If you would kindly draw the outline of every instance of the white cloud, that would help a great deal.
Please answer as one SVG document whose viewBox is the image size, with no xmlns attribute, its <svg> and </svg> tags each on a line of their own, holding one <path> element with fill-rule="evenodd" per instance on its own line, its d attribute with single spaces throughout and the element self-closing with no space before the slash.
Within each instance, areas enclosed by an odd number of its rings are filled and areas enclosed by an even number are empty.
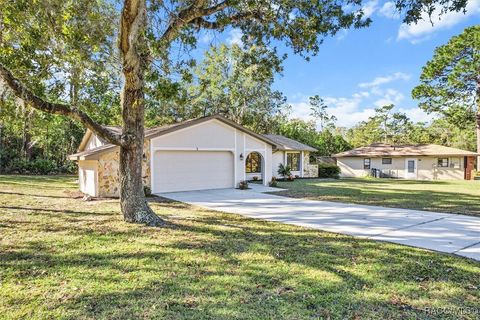
<svg viewBox="0 0 480 320">
<path fill-rule="evenodd" d="M 427 39 L 434 33 L 440 30 L 448 29 L 472 16 L 476 16 L 480 15 L 480 0 L 473 0 L 468 2 L 466 9 L 468 11 L 464 14 L 463 12 L 448 12 L 440 16 L 440 9 L 435 10 L 431 18 L 433 26 L 427 13 L 422 14 L 423 19 L 416 24 L 406 25 L 408 24 L 402 24 L 398 31 L 397 40 L 409 40 L 412 44 L 418 43 Z"/>
<path fill-rule="evenodd" d="M 375 95 L 379 96 L 381 97 L 372 103 L 377 107 L 380 107 L 391 104 L 397 105 L 402 101 L 404 100 L 404 95 L 398 91 L 394 89 L 390 88 L 386 89 L 387 90 L 379 89 L 375 90 Z"/>
<path fill-rule="evenodd" d="M 210 44 L 214 38 L 214 36 L 212 32 L 207 31 L 202 35 L 200 36 L 199 41 L 201 43 L 206 44 Z"/>
<path fill-rule="evenodd" d="M 409 80 L 411 76 L 407 74 L 401 72 L 397 72 L 390 75 L 384 76 L 380 76 L 374 79 L 373 81 L 369 82 L 360 83 L 358 87 L 365 88 L 370 88 L 377 87 L 380 85 L 392 82 L 398 80 Z"/>
<path fill-rule="evenodd" d="M 425 122 L 429 123 L 433 120 L 435 116 L 432 114 L 428 114 L 419 108 L 408 108 L 410 109 L 404 108 L 399 108 L 398 111 L 404 113 L 409 117 L 411 121 L 416 122 Z"/>
<path fill-rule="evenodd" d="M 400 15 L 397 9 L 396 8 L 395 3 L 391 1 L 387 1 L 389 2 L 385 2 L 382 7 L 378 10 L 379 15 L 383 16 L 390 19 L 399 19 L 400 17 Z"/>
<path fill-rule="evenodd" d="M 229 35 L 227 38 L 227 42 L 230 46 L 231 45 L 235 44 L 241 46 L 243 45 L 242 36 L 243 35 L 241 30 L 239 29 L 232 29 L 231 31 L 230 29 Z"/>
<path fill-rule="evenodd" d="M 378 0 L 372 0 L 368 2 L 362 7 L 362 9 L 364 13 L 364 17 L 367 18 L 373 15 L 378 8 Z"/>
<path fill-rule="evenodd" d="M 348 30 L 346 29 L 342 29 L 341 31 L 340 29 L 340 33 L 339 31 L 336 37 L 337 40 L 340 41 L 344 40 L 345 38 L 348 34 Z"/>
<path fill-rule="evenodd" d="M 328 113 L 337 117 L 337 126 L 346 127 L 350 127 L 356 124 L 357 122 L 366 120 L 374 114 L 374 109 L 361 109 L 360 106 L 365 96 L 360 94 L 355 94 L 350 97 L 325 97 L 324 99 L 325 103 L 329 106 Z M 298 118 L 309 121 L 314 119 L 310 115 L 311 111 L 308 101 L 308 97 L 304 97 L 302 101 L 291 103 L 292 108 L 290 118 Z"/>
<path fill-rule="evenodd" d="M 397 72 L 386 76 L 381 76 L 376 78 L 370 82 L 361 83 L 359 86 L 366 89 L 361 91 L 353 93 L 350 97 L 323 97 L 326 105 L 328 106 L 328 113 L 337 117 L 337 126 L 346 127 L 351 127 L 362 121 L 366 121 L 375 114 L 375 108 L 390 104 L 393 104 L 397 106 L 405 100 L 404 94 L 394 88 L 388 87 L 386 88 L 382 85 L 398 80 L 406 80 L 410 79 L 410 75 L 401 72 Z M 297 102 L 290 103 L 292 107 L 290 117 L 293 118 L 299 118 L 305 120 L 312 120 L 310 108 L 308 101 L 308 96 L 296 94 L 291 97 Z M 431 120 L 433 116 L 428 115 L 419 108 L 395 108 L 396 111 L 403 112 L 414 122 L 423 121 L 427 122 Z"/>
</svg>

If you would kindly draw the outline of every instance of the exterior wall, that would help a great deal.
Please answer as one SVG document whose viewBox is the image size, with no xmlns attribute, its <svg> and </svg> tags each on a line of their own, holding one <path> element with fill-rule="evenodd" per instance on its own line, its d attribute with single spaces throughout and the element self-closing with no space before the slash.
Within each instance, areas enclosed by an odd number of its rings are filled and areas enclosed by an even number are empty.
<svg viewBox="0 0 480 320">
<path fill-rule="evenodd" d="M 283 151 L 277 151 L 272 154 L 272 176 L 278 178 L 282 177 L 278 174 L 278 168 L 280 164 L 284 164 L 285 160 L 285 152 Z"/>
<path fill-rule="evenodd" d="M 240 181 L 247 179 L 245 168 L 245 160 L 249 153 L 254 151 L 258 152 L 262 155 L 263 159 L 264 184 L 268 184 L 271 178 L 271 151 L 272 149 L 270 145 L 244 132 L 217 120 L 205 122 L 151 139 L 151 152 L 166 150 L 189 151 L 228 151 L 233 153 L 234 171 L 234 185 L 231 187 L 237 187 Z M 155 181 L 152 185 L 152 191 L 156 192 Z M 155 175 L 155 164 L 153 164 L 152 175 Z"/>
<path fill-rule="evenodd" d="M 391 165 L 382 164 L 382 157 L 371 158 L 371 168 L 380 169 L 384 175 L 385 174 L 395 178 L 405 178 L 405 159 L 410 158 L 417 159 L 417 179 L 422 180 L 464 180 L 464 172 L 463 157 L 449 157 L 449 164 L 455 163 L 455 167 L 439 168 L 437 164 L 438 157 L 425 157 L 393 157 Z M 363 177 L 369 174 L 371 170 L 363 169 L 364 157 L 342 157 L 337 159 L 337 163 L 341 170 L 340 177 Z"/>
<path fill-rule="evenodd" d="M 98 160 L 80 160 L 78 164 L 79 166 L 79 181 L 80 191 L 84 193 L 95 197 L 98 196 Z"/>
<path fill-rule="evenodd" d="M 120 185 L 119 180 L 119 148 L 115 148 L 113 151 L 101 154 L 98 163 L 98 197 L 119 197 L 119 189 Z M 146 157 L 142 163 L 142 176 L 144 185 L 149 186 L 151 185 L 150 178 L 150 147 L 149 142 L 147 139 L 144 144 L 144 153 Z"/>
<path fill-rule="evenodd" d="M 310 153 L 308 152 L 304 152 L 303 163 L 303 177 L 310 178 L 314 178 L 318 177 L 318 165 L 316 164 L 310 164 Z"/>
<path fill-rule="evenodd" d="M 318 177 L 318 165 L 309 164 L 309 159 L 310 153 L 306 151 L 299 153 L 303 153 L 303 157 L 301 157 L 300 170 L 296 171 L 291 171 L 292 175 L 302 177 Z M 300 151 L 277 151 L 272 154 L 272 176 L 279 178 L 284 178 L 278 174 L 278 168 L 280 164 L 286 164 L 286 158 L 288 153 L 294 153 Z"/>
<path fill-rule="evenodd" d="M 340 157 L 342 158 L 337 158 L 337 164 L 340 168 L 341 172 L 339 177 L 363 177 L 367 175 L 368 175 L 369 170 L 367 170 L 363 169 L 363 158 L 357 157 Z"/>
<path fill-rule="evenodd" d="M 442 168 L 437 166 L 437 157 L 418 157 L 418 179 L 427 180 L 464 180 L 464 168 L 463 157 L 449 157 L 449 165 L 455 162 L 455 167 Z"/>
<path fill-rule="evenodd" d="M 92 133 L 87 143 L 86 143 L 84 151 L 86 151 L 100 146 L 104 145 L 104 144 L 96 135 Z"/>
</svg>

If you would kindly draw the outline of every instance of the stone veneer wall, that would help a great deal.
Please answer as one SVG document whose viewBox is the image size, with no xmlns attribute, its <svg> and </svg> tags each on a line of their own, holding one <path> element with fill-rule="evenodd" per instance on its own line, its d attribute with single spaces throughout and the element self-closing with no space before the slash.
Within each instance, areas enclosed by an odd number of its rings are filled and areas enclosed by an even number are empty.
<svg viewBox="0 0 480 320">
<path fill-rule="evenodd" d="M 119 148 L 115 148 L 115 150 L 101 155 L 98 161 L 98 171 L 99 197 L 119 197 Z M 143 160 L 142 167 L 142 176 L 144 185 L 151 187 L 150 186 L 150 146 L 149 141 L 146 140 L 144 144 L 144 152 L 146 156 L 146 160 Z"/>
<path fill-rule="evenodd" d="M 318 177 L 318 165 L 316 164 L 310 164 L 310 153 L 308 152 L 304 152 L 304 166 L 303 170 L 304 172 L 303 176 L 306 178 L 313 178 Z"/>
</svg>

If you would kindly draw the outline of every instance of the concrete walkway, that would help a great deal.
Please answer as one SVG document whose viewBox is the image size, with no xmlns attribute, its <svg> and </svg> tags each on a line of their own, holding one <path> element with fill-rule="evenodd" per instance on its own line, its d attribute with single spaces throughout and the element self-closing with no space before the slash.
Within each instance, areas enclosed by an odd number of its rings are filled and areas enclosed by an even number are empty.
<svg viewBox="0 0 480 320">
<path fill-rule="evenodd" d="M 248 217 L 262 219 L 318 229 L 376 240 L 391 242 L 460 255 L 480 261 L 480 218 L 462 215 L 361 205 L 332 202 L 297 199 L 262 193 L 268 190 L 261 188 L 255 188 L 250 190 L 223 189 L 168 193 L 160 194 L 160 196 L 195 205 L 215 210 L 243 215 Z"/>
</svg>

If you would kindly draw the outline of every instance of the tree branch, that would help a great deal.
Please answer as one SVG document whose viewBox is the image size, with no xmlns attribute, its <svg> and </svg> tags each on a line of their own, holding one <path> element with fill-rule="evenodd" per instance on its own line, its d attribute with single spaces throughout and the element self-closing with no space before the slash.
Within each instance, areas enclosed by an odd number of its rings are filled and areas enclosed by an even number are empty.
<svg viewBox="0 0 480 320">
<path fill-rule="evenodd" d="M 118 145 L 122 144 L 120 135 L 115 133 L 107 128 L 98 123 L 91 118 L 84 112 L 74 107 L 68 105 L 57 103 L 48 102 L 36 95 L 30 90 L 7 69 L 4 65 L 0 63 L 0 76 L 17 97 L 29 104 L 36 109 L 42 111 L 53 114 L 62 115 L 66 116 L 79 121 L 85 125 L 89 129 L 104 139 L 113 144 Z"/>
<path fill-rule="evenodd" d="M 224 9 L 228 7 L 227 0 L 221 2 L 216 5 L 207 8 L 203 8 L 199 7 L 204 3 L 201 0 L 196 3 L 180 11 L 178 15 L 174 18 L 172 20 L 167 28 L 160 38 L 160 42 L 161 41 L 168 43 L 174 40 L 177 36 L 181 28 L 186 25 L 190 23 L 195 19 L 211 15 Z"/>
<path fill-rule="evenodd" d="M 216 21 L 210 21 L 206 20 L 202 17 L 195 18 L 189 23 L 201 28 L 212 29 L 217 30 L 222 29 L 229 25 L 239 22 L 246 19 L 254 19 L 261 20 L 261 15 L 256 12 L 249 12 L 245 13 L 241 13 L 228 17 L 222 18 L 222 22 Z"/>
</svg>

